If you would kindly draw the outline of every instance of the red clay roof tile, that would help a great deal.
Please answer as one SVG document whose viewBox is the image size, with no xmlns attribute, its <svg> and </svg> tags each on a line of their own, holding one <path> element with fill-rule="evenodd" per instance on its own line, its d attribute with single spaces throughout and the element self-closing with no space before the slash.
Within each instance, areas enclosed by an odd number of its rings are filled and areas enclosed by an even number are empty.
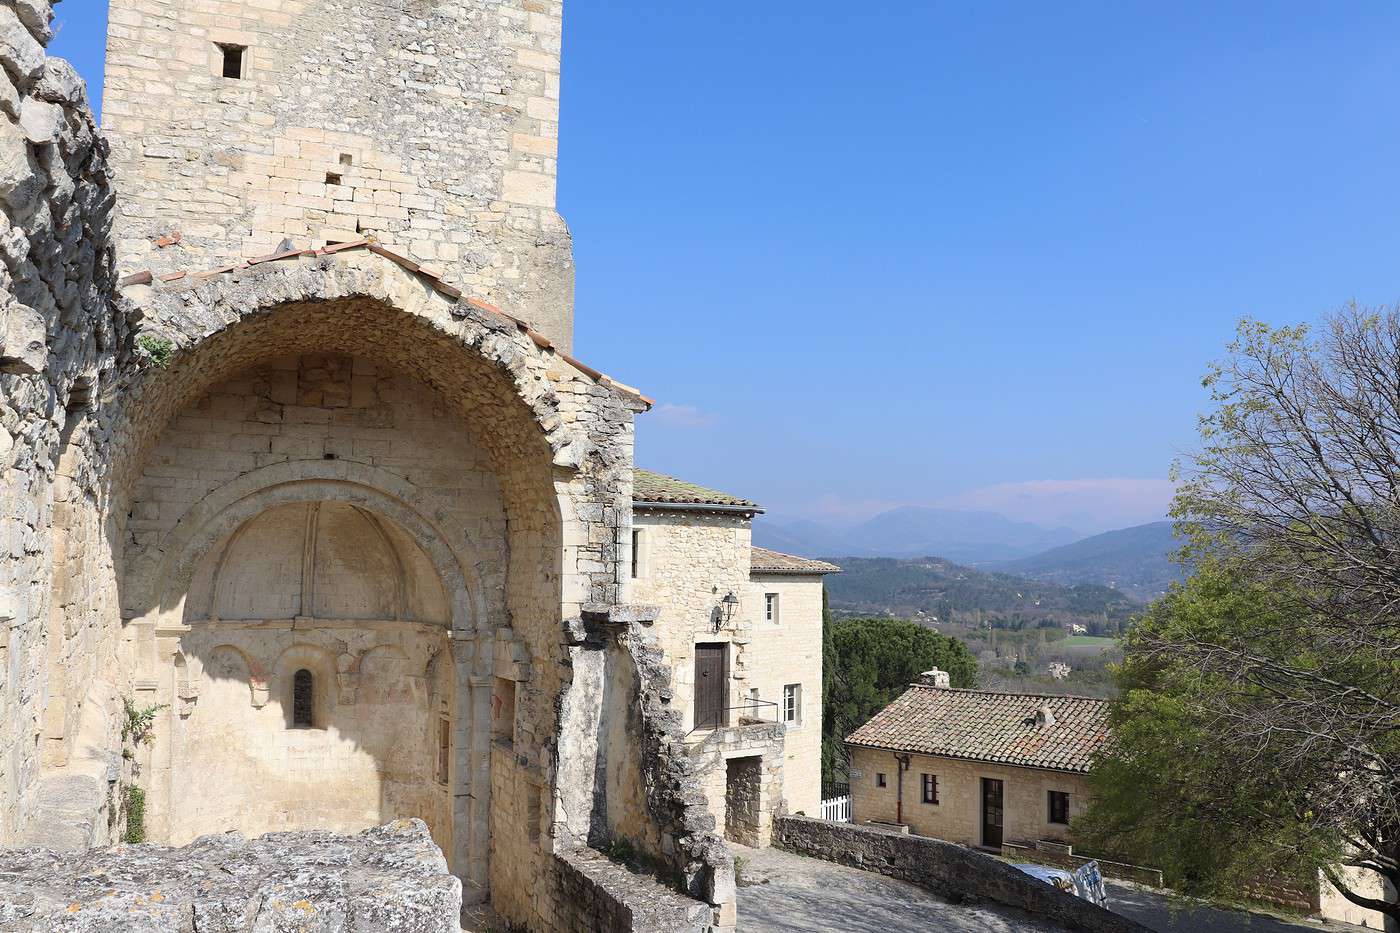
<svg viewBox="0 0 1400 933">
<path fill-rule="evenodd" d="M 847 745 L 1064 771 L 1089 772 L 1094 757 L 1109 742 L 1108 701 L 1083 697 L 1027 695 L 915 685 L 846 738 Z M 1052 725 L 1037 725 L 1036 710 L 1044 704 L 1055 718 Z"/>
</svg>

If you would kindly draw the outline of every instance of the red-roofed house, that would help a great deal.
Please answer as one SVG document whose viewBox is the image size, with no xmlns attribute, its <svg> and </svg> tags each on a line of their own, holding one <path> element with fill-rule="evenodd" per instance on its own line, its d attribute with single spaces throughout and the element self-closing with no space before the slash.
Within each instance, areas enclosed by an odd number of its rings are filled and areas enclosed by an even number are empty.
<svg viewBox="0 0 1400 933">
<path fill-rule="evenodd" d="M 1069 842 L 1069 822 L 1085 808 L 1090 792 L 1087 777 L 1094 757 L 1108 741 L 1108 704 L 1102 700 L 1069 696 L 1044 696 L 949 688 L 947 674 L 935 670 L 922 675 L 921 680 L 846 739 L 851 759 L 852 820 L 904 824 L 913 832 L 969 845 L 998 848 L 1004 843 L 1032 844 L 1039 840 Z"/>
</svg>

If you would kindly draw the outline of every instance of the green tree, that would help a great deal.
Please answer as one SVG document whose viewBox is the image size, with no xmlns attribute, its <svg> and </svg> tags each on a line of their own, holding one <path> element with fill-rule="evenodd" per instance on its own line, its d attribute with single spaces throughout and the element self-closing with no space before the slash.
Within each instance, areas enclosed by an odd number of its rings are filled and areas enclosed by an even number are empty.
<svg viewBox="0 0 1400 933">
<path fill-rule="evenodd" d="M 1236 707 L 1249 702 L 1266 707 L 1273 701 L 1266 686 L 1233 681 L 1227 674 L 1202 668 L 1187 650 L 1175 655 L 1164 646 L 1263 642 L 1284 623 L 1291 606 L 1272 589 L 1253 581 L 1240 563 L 1204 559 L 1188 582 L 1151 606 L 1127 636 L 1125 660 L 1115 673 L 1119 692 L 1112 711 L 1113 746 L 1096 763 L 1091 779 L 1095 791 L 1087 812 L 1074 825 L 1075 837 L 1081 849 L 1161 868 L 1167 884 L 1197 896 L 1231 896 L 1252 886 L 1275 882 L 1308 884 L 1321 869 L 1344 856 L 1337 835 L 1318 815 L 1312 801 L 1325 798 L 1337 778 L 1323 758 L 1302 767 L 1291 760 L 1293 736 L 1280 732 L 1242 731 L 1218 710 L 1226 695 Z"/>
<path fill-rule="evenodd" d="M 876 619 L 844 619 L 824 626 L 824 694 L 822 758 L 824 796 L 843 793 L 849 784 L 849 766 L 843 739 L 904 691 L 923 672 L 935 667 L 948 672 L 952 686 L 971 687 L 977 684 L 977 661 L 961 641 L 905 620 L 880 618 Z"/>
<path fill-rule="evenodd" d="M 1085 826 L 1098 840 L 1137 844 L 1169 865 L 1178 883 L 1204 890 L 1212 876 L 1240 882 L 1250 870 L 1324 871 L 1347 899 L 1400 921 L 1400 916 L 1400 663 L 1400 350 L 1400 311 L 1348 308 L 1327 320 L 1318 333 L 1245 321 L 1226 359 L 1212 367 L 1205 381 L 1215 406 L 1201 424 L 1203 442 L 1178 493 L 1173 512 L 1189 542 L 1182 556 L 1196 570 L 1189 584 L 1157 604 L 1130 636 L 1116 716 L 1118 748 L 1099 766 L 1100 795 Z M 1377 898 L 1333 869 L 1336 863 L 1355 867 L 1366 881 L 1389 881 L 1389 893 Z M 1130 813 L 1130 794 L 1140 797 L 1139 814 Z"/>
</svg>

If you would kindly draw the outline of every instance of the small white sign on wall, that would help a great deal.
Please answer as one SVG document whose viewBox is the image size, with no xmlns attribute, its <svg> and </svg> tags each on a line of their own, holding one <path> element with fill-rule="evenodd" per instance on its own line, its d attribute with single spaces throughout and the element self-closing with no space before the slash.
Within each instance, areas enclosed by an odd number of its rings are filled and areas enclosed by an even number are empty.
<svg viewBox="0 0 1400 933">
<path fill-rule="evenodd" d="M 864 777 L 863 771 L 859 769 L 850 769 L 849 774 L 850 779 L 854 780 L 858 780 Z"/>
</svg>

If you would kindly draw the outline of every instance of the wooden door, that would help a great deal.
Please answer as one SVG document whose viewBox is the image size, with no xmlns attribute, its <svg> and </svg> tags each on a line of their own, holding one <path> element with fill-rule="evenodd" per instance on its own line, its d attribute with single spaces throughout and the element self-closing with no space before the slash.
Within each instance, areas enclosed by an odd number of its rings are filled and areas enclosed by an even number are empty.
<svg viewBox="0 0 1400 933">
<path fill-rule="evenodd" d="M 982 840 L 984 846 L 1000 849 L 1002 844 L 1003 826 L 1003 780 L 982 778 Z"/>
<path fill-rule="evenodd" d="M 726 725 L 727 646 L 723 643 L 702 643 L 695 646 L 695 728 L 718 728 Z"/>
</svg>

